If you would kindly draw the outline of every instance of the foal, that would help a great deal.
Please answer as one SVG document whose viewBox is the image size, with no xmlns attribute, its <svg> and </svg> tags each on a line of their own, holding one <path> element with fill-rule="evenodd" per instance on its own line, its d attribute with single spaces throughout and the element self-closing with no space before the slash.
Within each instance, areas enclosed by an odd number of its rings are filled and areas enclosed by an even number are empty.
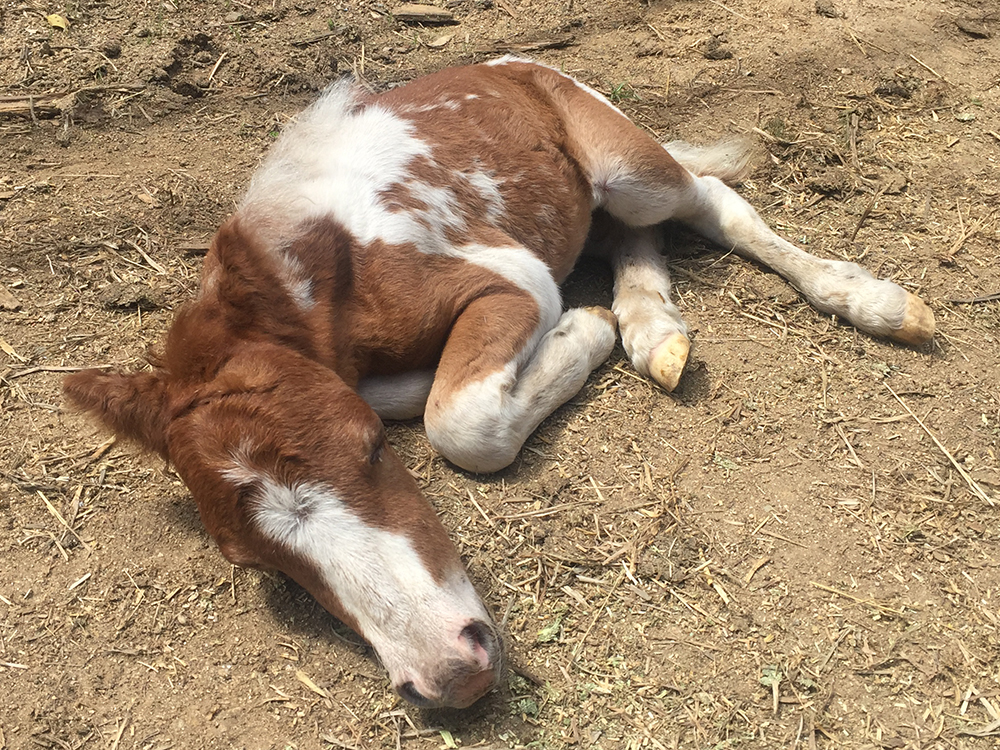
<svg viewBox="0 0 1000 750">
<path fill-rule="evenodd" d="M 127 374 L 84 371 L 66 378 L 67 396 L 123 436 L 134 439 L 172 462 L 197 501 L 204 524 L 228 560 L 284 571 L 372 644 L 401 696 L 421 706 L 468 706 L 490 689 L 502 674 L 502 642 L 434 511 L 385 439 L 381 420 L 423 416 L 430 444 L 448 460 L 472 472 L 492 472 L 509 465 L 537 424 L 579 390 L 592 370 L 610 355 L 619 325 L 624 347 L 636 368 L 670 390 L 676 386 L 689 352 L 685 325 L 672 302 L 656 224 L 678 219 L 718 244 L 771 267 L 788 279 L 814 306 L 873 334 L 916 345 L 933 337 L 933 315 L 920 299 L 850 263 L 815 259 L 772 233 L 749 205 L 723 183 L 743 170 L 740 156 L 651 140 L 595 92 L 556 71 L 527 61 L 506 58 L 489 64 L 446 70 L 375 96 L 337 83 L 289 127 L 258 171 L 241 206 L 212 239 L 197 297 L 180 310 L 152 371 Z M 596 209 L 602 209 L 615 283 L 613 308 L 562 309 L 559 287 L 581 254 Z"/>
</svg>

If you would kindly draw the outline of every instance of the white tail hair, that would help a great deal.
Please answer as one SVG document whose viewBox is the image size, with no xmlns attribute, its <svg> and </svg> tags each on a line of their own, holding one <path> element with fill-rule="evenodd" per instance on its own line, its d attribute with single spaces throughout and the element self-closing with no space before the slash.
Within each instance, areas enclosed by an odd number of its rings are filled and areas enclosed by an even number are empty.
<svg viewBox="0 0 1000 750">
<path fill-rule="evenodd" d="M 727 183 L 737 183 L 747 176 L 752 156 L 752 145 L 746 141 L 729 139 L 706 146 L 697 146 L 681 141 L 674 141 L 664 144 L 664 149 L 679 163 L 689 171 L 698 176 L 713 176 Z"/>
</svg>

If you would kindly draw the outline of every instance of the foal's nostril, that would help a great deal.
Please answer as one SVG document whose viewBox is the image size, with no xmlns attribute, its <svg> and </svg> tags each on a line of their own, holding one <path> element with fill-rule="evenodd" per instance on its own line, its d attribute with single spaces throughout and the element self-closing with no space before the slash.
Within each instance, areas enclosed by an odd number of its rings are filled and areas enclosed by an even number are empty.
<svg viewBox="0 0 1000 750">
<path fill-rule="evenodd" d="M 460 635 L 467 640 L 474 654 L 480 651 L 484 652 L 486 663 L 481 665 L 484 669 L 494 665 L 498 655 L 498 638 L 492 627 L 483 621 L 474 621 L 464 627 Z"/>
<path fill-rule="evenodd" d="M 415 687 L 412 681 L 408 681 L 398 686 L 397 691 L 401 697 L 419 707 L 426 706 L 432 703 L 420 693 Z"/>
</svg>

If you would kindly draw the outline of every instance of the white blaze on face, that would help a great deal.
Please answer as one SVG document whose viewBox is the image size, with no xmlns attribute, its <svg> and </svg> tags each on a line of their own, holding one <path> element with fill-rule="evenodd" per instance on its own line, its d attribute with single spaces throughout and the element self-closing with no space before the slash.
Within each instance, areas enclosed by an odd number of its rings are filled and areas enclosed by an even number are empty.
<svg viewBox="0 0 1000 750">
<path fill-rule="evenodd" d="M 472 620 L 491 621 L 463 570 L 454 571 L 444 583 L 436 582 L 406 536 L 367 525 L 331 490 L 317 484 L 302 483 L 290 486 L 278 482 L 266 474 L 250 470 L 238 458 L 225 476 L 236 483 L 255 487 L 256 501 L 255 520 L 261 532 L 319 571 L 322 581 L 336 596 L 344 610 L 355 619 L 363 636 L 372 644 L 395 683 L 419 679 L 448 658 L 463 628 Z"/>
</svg>

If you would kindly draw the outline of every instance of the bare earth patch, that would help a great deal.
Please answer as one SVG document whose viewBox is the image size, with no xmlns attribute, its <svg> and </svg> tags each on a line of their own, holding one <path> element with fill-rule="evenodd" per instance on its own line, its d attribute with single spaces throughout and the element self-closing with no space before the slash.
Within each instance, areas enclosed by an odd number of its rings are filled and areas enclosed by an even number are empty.
<svg viewBox="0 0 1000 750">
<path fill-rule="evenodd" d="M 9 2 L 0 10 L 0 687 L 0 748 L 673 748 L 783 747 L 992 748 L 1000 731 L 1000 467 L 1000 164 L 1000 14 L 993 0 L 829 1 L 439 0 L 453 24 L 394 19 L 390 2 L 83 1 L 64 6 Z M 231 210 L 269 143 L 323 85 L 347 71 L 377 90 L 443 67 L 512 51 L 559 67 L 606 94 L 654 136 L 703 142 L 734 135 L 758 144 L 757 167 L 741 191 L 780 233 L 822 257 L 853 259 L 928 299 L 939 322 L 935 342 L 919 351 L 874 340 L 812 310 L 780 279 L 669 227 L 677 301 L 693 332 L 692 360 L 678 390 L 669 396 L 635 374 L 620 347 L 574 400 L 543 424 L 512 468 L 492 477 L 457 472 L 430 451 L 419 422 L 394 425 L 389 435 L 453 534 L 484 597 L 504 622 L 514 664 L 508 688 L 464 712 L 423 712 L 399 701 L 366 646 L 281 576 L 232 569 L 210 543 L 183 486 L 167 466 L 107 437 L 61 405 L 60 380 L 67 367 L 139 367 L 193 287 L 208 238 Z M 585 263 L 566 291 L 568 302 L 610 304 L 609 272 Z"/>
</svg>

